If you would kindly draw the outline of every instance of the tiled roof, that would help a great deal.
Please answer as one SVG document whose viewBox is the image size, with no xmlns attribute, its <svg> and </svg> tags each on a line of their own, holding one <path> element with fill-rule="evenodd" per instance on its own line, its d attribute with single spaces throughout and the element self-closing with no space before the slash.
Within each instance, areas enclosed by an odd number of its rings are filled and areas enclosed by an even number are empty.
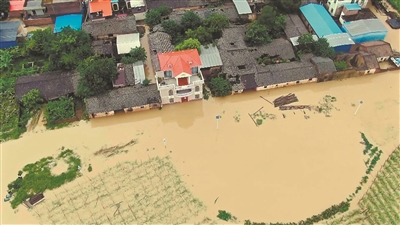
<svg viewBox="0 0 400 225">
<path fill-rule="evenodd" d="M 372 41 L 370 42 L 365 42 L 360 44 L 361 46 L 366 47 L 366 51 L 375 55 L 377 56 L 375 57 L 381 57 L 392 56 L 393 54 L 392 48 L 390 43 L 383 41 Z"/>
<path fill-rule="evenodd" d="M 161 32 L 156 32 L 154 33 L 150 33 L 148 36 L 150 52 L 151 59 L 153 67 L 155 71 L 160 71 L 160 66 L 158 58 L 158 54 L 161 53 L 170 52 L 174 51 L 174 47 L 171 43 L 171 37 L 167 33 Z"/>
<path fill-rule="evenodd" d="M 175 77 L 181 74 L 182 73 L 192 74 L 191 69 L 191 67 L 200 67 L 202 64 L 199 54 L 197 50 L 198 49 L 190 49 L 188 50 L 178 51 L 163 53 L 159 53 L 158 56 L 160 64 L 160 67 L 161 71 L 173 71 L 173 76 Z"/>
<path fill-rule="evenodd" d="M 360 20 L 348 22 L 343 23 L 343 27 L 352 37 L 356 36 L 370 33 L 381 32 L 388 32 L 388 30 L 384 25 L 379 19 L 368 19 L 364 20 Z"/>
<path fill-rule="evenodd" d="M 108 19 L 95 21 L 89 21 L 82 24 L 82 29 L 94 37 L 103 36 L 111 34 L 127 34 L 136 32 L 136 21 L 134 16 L 126 16 L 128 17 L 124 17 Z"/>
<path fill-rule="evenodd" d="M 313 62 L 317 68 L 318 73 L 321 74 L 335 72 L 337 71 L 333 61 L 329 58 L 321 57 L 313 57 L 312 59 L 311 57 L 311 62 Z"/>
<path fill-rule="evenodd" d="M 305 34 L 309 33 L 304 24 L 301 20 L 299 16 L 295 14 L 288 14 L 290 15 L 286 15 L 286 25 L 284 30 L 287 37 L 288 38 L 298 37 L 304 34 Z"/>
<path fill-rule="evenodd" d="M 91 0 L 89 4 L 89 7 L 90 13 L 101 12 L 102 12 L 103 17 L 112 16 L 111 0 Z"/>
<path fill-rule="evenodd" d="M 202 64 L 201 68 L 209 68 L 217 66 L 223 66 L 222 61 L 217 47 L 210 44 L 211 45 L 207 45 L 207 49 L 206 47 L 202 45 L 201 48 L 201 53 L 200 57 Z"/>
<path fill-rule="evenodd" d="M 165 6 L 169 7 L 173 9 L 180 8 L 186 8 L 199 6 L 203 6 L 208 4 L 208 0 L 146 0 L 146 2 L 147 8 L 151 9 L 155 9 L 159 7 L 160 6 Z"/>
</svg>

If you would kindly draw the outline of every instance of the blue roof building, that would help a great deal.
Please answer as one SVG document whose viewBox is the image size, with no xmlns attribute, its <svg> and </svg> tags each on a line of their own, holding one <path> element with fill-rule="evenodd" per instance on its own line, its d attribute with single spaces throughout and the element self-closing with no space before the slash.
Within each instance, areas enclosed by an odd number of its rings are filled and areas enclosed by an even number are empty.
<svg viewBox="0 0 400 225">
<path fill-rule="evenodd" d="M 16 37 L 17 39 L 18 29 L 21 23 L 21 21 L 13 21 L 11 22 L 0 22 L 0 49 L 3 49 L 12 47 L 17 46 Z"/>
<path fill-rule="evenodd" d="M 308 29 L 313 31 L 319 38 L 326 38 L 331 47 L 333 47 L 335 51 L 340 52 L 348 52 L 354 43 L 348 34 L 343 32 L 333 19 L 329 13 L 323 5 L 311 3 L 300 7 L 300 10 L 302 14 L 302 17 Z"/>
<path fill-rule="evenodd" d="M 359 20 L 347 22 L 344 23 L 342 27 L 343 30 L 348 33 L 355 43 L 359 43 L 373 41 L 384 40 L 388 32 L 388 29 L 378 20 L 380 19 L 367 19 L 365 20 Z"/>
<path fill-rule="evenodd" d="M 69 26 L 70 27 L 75 30 L 80 30 L 82 27 L 82 14 L 71 14 L 69 15 L 65 15 L 56 17 L 56 19 L 54 27 L 54 33 L 58 33 L 62 31 L 62 29 Z"/>
<path fill-rule="evenodd" d="M 359 4 L 355 3 L 347 3 L 343 5 L 344 7 L 345 8 L 349 11 L 353 11 L 353 10 L 357 11 L 362 9 L 361 8 Z"/>
</svg>

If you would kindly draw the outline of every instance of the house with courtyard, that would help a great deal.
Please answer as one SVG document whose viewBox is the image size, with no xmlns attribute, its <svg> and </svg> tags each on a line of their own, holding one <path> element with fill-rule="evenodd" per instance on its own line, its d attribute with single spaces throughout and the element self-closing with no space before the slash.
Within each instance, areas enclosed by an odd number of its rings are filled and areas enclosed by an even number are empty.
<svg viewBox="0 0 400 225">
<path fill-rule="evenodd" d="M 376 41 L 381 40 L 382 42 L 385 38 L 388 32 L 388 30 L 382 22 L 378 19 L 366 19 L 362 20 L 359 20 L 347 22 L 343 22 L 342 29 L 348 33 L 351 38 L 355 43 L 359 43 L 371 41 Z"/>
<path fill-rule="evenodd" d="M 253 3 L 253 8 L 251 7 L 250 6 L 248 1 L 246 0 L 232 0 L 234 4 L 238 14 L 241 19 L 250 20 L 252 21 L 256 19 L 257 15 L 254 8 L 254 4 Z"/>
<path fill-rule="evenodd" d="M 212 45 L 213 44 L 210 44 L 206 46 L 201 45 L 201 52 L 200 57 L 202 64 L 200 67 L 200 69 L 202 73 L 206 80 L 207 80 L 207 76 L 209 79 L 211 75 L 220 72 L 223 65 L 218 48 L 217 47 Z"/>
<path fill-rule="evenodd" d="M 126 34 L 137 33 L 136 21 L 134 16 L 125 16 L 127 17 L 114 18 L 110 19 L 98 20 L 93 20 L 86 22 L 82 24 L 82 29 L 86 32 L 91 35 L 94 40 L 105 39 L 109 39 L 114 40 L 117 35 Z"/>
<path fill-rule="evenodd" d="M 146 0 L 146 5 L 149 10 L 158 8 L 160 6 L 166 6 L 170 8 L 174 11 L 193 10 L 206 7 L 209 4 L 209 0 Z"/>
<path fill-rule="evenodd" d="M 28 26 L 36 26 L 53 24 L 54 22 L 53 18 L 51 18 L 51 14 L 48 13 L 46 9 L 47 8 L 43 6 L 44 1 L 40 0 L 27 0 L 23 8 L 24 9 L 24 13 L 22 18 L 25 25 Z"/>
<path fill-rule="evenodd" d="M 218 47 L 223 64 L 222 71 L 225 75 L 227 80 L 232 84 L 233 93 L 241 93 L 247 90 L 263 90 L 305 83 L 317 82 L 316 71 L 309 59 L 307 60 L 296 61 L 294 51 L 291 42 L 281 38 L 273 40 L 270 44 L 254 47 L 248 47 L 244 40 L 246 26 L 231 26 L 223 31 L 222 38 L 218 40 Z M 272 60 L 276 63 L 269 63 L 265 64 L 264 61 Z"/>
<path fill-rule="evenodd" d="M 157 86 L 160 93 L 162 104 L 167 104 L 185 102 L 196 100 L 201 100 L 203 97 L 203 89 L 204 79 L 200 68 L 202 64 L 199 53 L 198 53 L 197 49 L 190 49 L 188 50 L 160 53 L 158 55 L 160 70 L 156 72 L 155 79 L 156 77 Z"/>
<path fill-rule="evenodd" d="M 10 5 L 9 11 L 8 13 L 8 17 L 11 18 L 22 18 L 24 13 L 24 8 L 23 10 L 26 0 L 11 0 L 9 1 Z"/>
<path fill-rule="evenodd" d="M 322 5 L 311 3 L 300 7 L 301 17 L 307 28 L 310 32 L 318 36 L 318 38 L 326 38 L 331 47 L 333 47 L 336 52 L 348 52 L 353 44 L 355 44 L 350 35 L 344 32 L 340 28 Z"/>
<path fill-rule="evenodd" d="M 31 90 L 35 89 L 39 90 L 42 98 L 48 101 L 60 98 L 60 97 L 69 95 L 70 94 L 76 94 L 77 90 L 79 78 L 79 74 L 73 71 L 65 72 L 58 71 L 56 72 L 51 72 L 43 74 L 29 76 L 25 76 L 19 77 L 15 84 L 15 90 L 17 98 L 20 101 L 24 95 L 28 93 Z"/>
<path fill-rule="evenodd" d="M 86 101 L 86 109 L 89 115 L 89 118 L 96 118 L 114 115 L 118 113 L 124 113 L 141 111 L 145 110 L 154 109 L 161 107 L 161 102 L 159 92 L 156 84 L 151 84 L 147 86 L 142 85 L 138 85 L 130 86 L 111 90 L 106 93 L 99 95 L 87 98 Z"/>
<path fill-rule="evenodd" d="M 354 50 L 353 52 L 357 51 L 361 51 L 374 54 L 379 62 L 386 61 L 390 60 L 389 59 L 393 54 L 392 48 L 390 43 L 383 41 L 371 41 L 369 42 L 365 42 L 358 44 L 354 46 Z"/>
</svg>

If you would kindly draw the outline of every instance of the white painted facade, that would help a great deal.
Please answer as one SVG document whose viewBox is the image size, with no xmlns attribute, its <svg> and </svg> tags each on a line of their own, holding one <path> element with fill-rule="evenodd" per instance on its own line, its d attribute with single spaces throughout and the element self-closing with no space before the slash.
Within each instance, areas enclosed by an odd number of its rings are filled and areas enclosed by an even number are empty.
<svg viewBox="0 0 400 225">
<path fill-rule="evenodd" d="M 340 16 L 341 12 L 342 12 L 342 8 L 344 4 L 352 3 L 356 3 L 360 5 L 361 8 L 366 8 L 368 3 L 368 0 L 327 0 L 326 7 L 330 14 L 335 17 Z"/>
</svg>

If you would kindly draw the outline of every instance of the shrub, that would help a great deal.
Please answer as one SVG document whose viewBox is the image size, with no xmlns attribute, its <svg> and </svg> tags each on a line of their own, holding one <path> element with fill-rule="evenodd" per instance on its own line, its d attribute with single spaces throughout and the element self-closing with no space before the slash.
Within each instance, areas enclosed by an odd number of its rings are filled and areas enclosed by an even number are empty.
<svg viewBox="0 0 400 225">
<path fill-rule="evenodd" d="M 55 101 L 51 101 L 46 105 L 45 116 L 47 123 L 47 124 L 52 125 L 56 122 L 60 120 L 72 118 L 75 114 L 74 109 L 74 105 L 73 98 L 71 97 L 61 97 L 60 99 Z"/>
<path fill-rule="evenodd" d="M 347 65 L 346 61 L 335 61 L 334 64 L 336 68 L 338 71 L 342 71 L 347 69 Z"/>
<path fill-rule="evenodd" d="M 210 89 L 211 93 L 213 97 L 221 97 L 229 95 L 232 93 L 232 88 L 230 83 L 225 79 L 221 77 L 215 77 L 213 78 L 212 78 L 208 85 Z"/>
<path fill-rule="evenodd" d="M 151 82 L 151 80 L 150 80 L 146 78 L 145 78 L 142 83 L 144 86 L 148 86 Z"/>
<path fill-rule="evenodd" d="M 227 212 L 224 210 L 219 210 L 218 213 L 217 217 L 222 220 L 227 221 L 231 220 L 232 219 L 232 215 L 228 212 Z"/>
<path fill-rule="evenodd" d="M 38 107 L 38 104 L 43 102 L 43 100 L 40 96 L 40 91 L 36 89 L 32 89 L 26 94 L 22 96 L 21 102 L 23 106 L 24 107 L 29 110 L 29 111 Z"/>
<path fill-rule="evenodd" d="M 92 167 L 90 163 L 88 167 L 88 172 L 92 172 Z"/>
</svg>

